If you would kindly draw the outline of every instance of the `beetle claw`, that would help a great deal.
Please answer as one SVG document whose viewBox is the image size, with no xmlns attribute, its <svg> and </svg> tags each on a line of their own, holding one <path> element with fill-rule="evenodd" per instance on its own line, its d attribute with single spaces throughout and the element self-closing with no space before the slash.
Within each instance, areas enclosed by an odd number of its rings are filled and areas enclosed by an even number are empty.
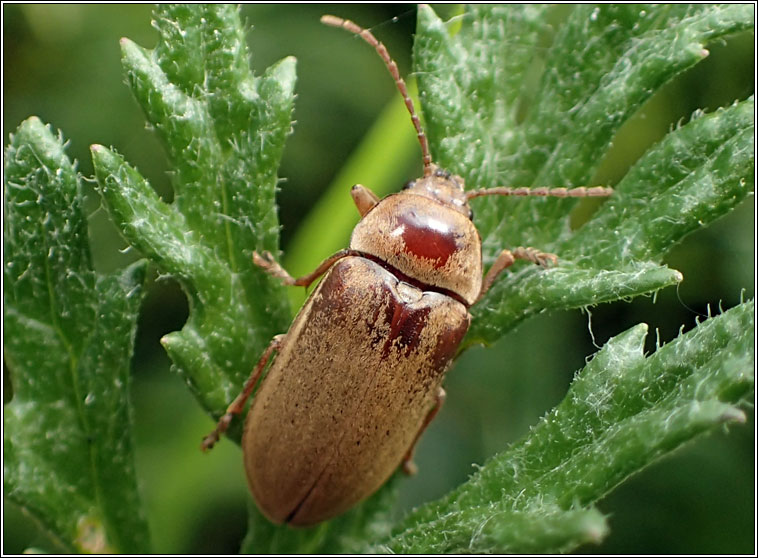
<svg viewBox="0 0 758 558">
<path fill-rule="evenodd" d="M 201 446 L 202 451 L 206 452 L 213 448 L 220 439 L 221 434 L 226 431 L 233 417 L 231 413 L 228 412 L 220 418 L 216 427 L 212 432 L 203 439 Z"/>
<path fill-rule="evenodd" d="M 273 256 L 270 252 L 266 250 L 260 253 L 260 254 L 256 251 L 253 252 L 253 260 L 255 264 L 265 269 L 269 268 L 269 267 L 275 263 Z"/>
<path fill-rule="evenodd" d="M 203 438 L 201 446 L 201 450 L 204 452 L 210 451 L 219 440 L 218 436 L 215 431 L 213 433 Z"/>
</svg>

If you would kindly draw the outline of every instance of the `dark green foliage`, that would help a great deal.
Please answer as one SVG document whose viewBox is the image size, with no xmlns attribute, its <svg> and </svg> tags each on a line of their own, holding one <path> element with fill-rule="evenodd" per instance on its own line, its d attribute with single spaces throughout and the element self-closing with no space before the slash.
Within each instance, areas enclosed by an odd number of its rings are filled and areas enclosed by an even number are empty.
<svg viewBox="0 0 758 558">
<path fill-rule="evenodd" d="M 418 508 L 393 530 L 393 535 L 371 549 L 405 553 L 555 552 L 569 550 L 585 542 L 597 542 L 607 531 L 603 516 L 591 505 L 630 475 L 700 433 L 725 422 L 743 422 L 747 419 L 739 407 L 748 405 L 752 397 L 754 348 L 754 302 L 749 302 L 711 319 L 645 358 L 642 347 L 648 329 L 643 323 L 613 338 L 575 378 L 565 399 L 530 432 L 529 436 L 488 461 L 472 478 L 441 500 Z"/>
<path fill-rule="evenodd" d="M 501 185 L 570 187 L 589 184 L 616 132 L 629 117 L 667 81 L 706 56 L 705 42 L 750 26 L 752 12 L 748 6 L 667 6 L 651 9 L 633 5 L 577 6 L 561 26 L 542 60 L 537 57 L 539 40 L 549 31 L 545 6 L 472 6 L 463 19 L 460 32 L 454 36 L 430 9 L 421 9 L 415 51 L 422 101 L 435 162 L 465 177 L 469 189 Z M 653 291 L 680 282 L 681 274 L 660 265 L 663 255 L 686 234 L 726 213 L 748 194 L 752 180 L 752 99 L 741 106 L 678 130 L 638 162 L 600 213 L 571 240 L 570 211 L 576 199 L 490 199 L 473 205 L 483 242 L 485 262 L 491 262 L 500 250 L 526 244 L 561 255 L 562 265 L 546 273 L 531 268 L 499 281 L 473 313 L 475 317 L 467 342 L 493 342 L 529 314 L 546 309 L 576 308 Z M 527 90 L 527 74 L 539 62 L 544 67 L 536 90 Z M 692 204 L 699 194 L 701 200 L 682 214 L 684 204 Z"/>
<path fill-rule="evenodd" d="M 289 58 L 270 68 L 263 77 L 254 77 L 250 71 L 244 33 L 236 8 L 225 4 L 208 7 L 168 5 L 157 8 L 155 24 L 162 36 L 156 49 L 149 51 L 122 39 L 122 60 L 132 91 L 162 139 L 175 171 L 173 176 L 174 204 L 164 203 L 140 174 L 115 153 L 98 146 L 93 147 L 93 160 L 101 192 L 112 217 L 128 241 L 158 264 L 160 270 L 178 278 L 190 299 L 190 318 L 182 331 L 167 335 L 161 342 L 201 403 L 217 416 L 223 412 L 272 336 L 286 328 L 289 312 L 281 287 L 261 274 L 252 264 L 252 250 L 278 250 L 278 222 L 274 199 L 279 160 L 291 123 L 295 77 L 294 59 Z"/>
<path fill-rule="evenodd" d="M 4 292 L 5 360 L 11 375 L 14 399 L 4 407 L 4 490 L 6 495 L 35 516 L 67 552 L 149 552 L 147 525 L 138 496 L 133 457 L 132 422 L 129 404 L 130 362 L 145 270 L 144 262 L 138 262 L 118 275 L 100 276 L 92 270 L 78 174 L 63 151 L 63 141 L 34 116 L 22 123 L 5 152 Z"/>
<path fill-rule="evenodd" d="M 172 167 L 173 203 L 162 200 L 144 177 L 111 148 L 92 146 L 95 173 L 105 206 L 122 235 L 163 274 L 176 278 L 189 298 L 190 316 L 183 329 L 164 336 L 163 345 L 204 410 L 217 417 L 225 410 L 271 337 L 286 330 L 290 316 L 285 289 L 252 265 L 252 250 L 279 251 L 279 229 L 275 197 L 280 156 L 291 127 L 295 79 L 294 59 L 286 58 L 256 77 L 250 71 L 246 34 L 236 8 L 223 5 L 164 5 L 155 10 L 158 44 L 152 51 L 122 39 L 122 61 L 129 86 L 164 145 Z M 753 388 L 754 302 L 745 302 L 645 356 L 642 349 L 648 326 L 639 324 L 611 339 L 577 375 L 565 399 L 522 439 L 486 462 L 467 482 L 395 523 L 390 514 L 398 479 L 346 515 L 308 530 L 273 526 L 250 504 L 244 551 L 257 553 L 380 552 L 417 553 L 560 552 L 603 539 L 609 528 L 595 503 L 623 480 L 698 435 L 726 422 L 741 422 Z M 5 408 L 5 491 L 35 516 L 65 551 L 109 550 L 142 553 L 150 551 L 133 468 L 127 371 L 144 271 L 141 262 L 113 277 L 92 271 L 77 176 L 59 141 L 34 117 L 21 125 L 6 152 L 5 297 L 6 355 L 15 397 Z M 414 57 L 425 124 L 435 162 L 465 178 L 468 187 L 589 185 L 622 125 L 668 81 L 707 56 L 707 43 L 754 25 L 750 5 L 635 5 L 576 6 L 559 22 L 553 7 L 472 5 L 456 23 L 443 22 L 426 6 L 420 8 Z M 696 115 L 675 129 L 637 161 L 596 213 L 575 228 L 569 216 L 577 200 L 488 198 L 472 202 L 488 265 L 501 249 L 527 245 L 560 254 L 559 264 L 547 270 L 517 263 L 472 310 L 474 321 L 464 345 L 493 342 L 531 315 L 547 310 L 582 308 L 653 292 L 682 281 L 682 273 L 662 264 L 666 253 L 685 236 L 729 212 L 748 195 L 753 179 L 753 97 L 728 107 Z"/>
</svg>

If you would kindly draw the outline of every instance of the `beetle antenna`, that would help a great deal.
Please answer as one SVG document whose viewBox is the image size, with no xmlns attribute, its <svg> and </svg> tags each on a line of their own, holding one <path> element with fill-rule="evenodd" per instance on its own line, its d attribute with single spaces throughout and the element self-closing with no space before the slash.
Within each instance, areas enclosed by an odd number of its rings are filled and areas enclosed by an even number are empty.
<svg viewBox="0 0 758 558">
<path fill-rule="evenodd" d="M 578 187 L 570 189 L 562 188 L 550 188 L 542 187 L 532 188 L 518 187 L 514 188 L 506 187 L 498 187 L 486 189 L 472 190 L 466 192 L 466 198 L 469 200 L 473 198 L 490 195 L 517 196 L 569 197 L 605 197 L 610 196 L 613 192 L 612 188 L 596 186 L 598 187 Z"/>
<path fill-rule="evenodd" d="M 427 139 L 422 129 L 412 101 L 408 93 L 406 84 L 400 75 L 395 61 L 391 58 L 385 46 L 379 41 L 374 36 L 369 30 L 363 28 L 351 21 L 331 15 L 323 15 L 320 20 L 324 24 L 334 27 L 340 27 L 359 36 L 374 48 L 382 59 L 394 80 L 397 87 L 401 94 L 412 119 L 422 151 L 424 171 L 424 176 L 430 176 L 432 172 L 432 162 Z"/>
</svg>

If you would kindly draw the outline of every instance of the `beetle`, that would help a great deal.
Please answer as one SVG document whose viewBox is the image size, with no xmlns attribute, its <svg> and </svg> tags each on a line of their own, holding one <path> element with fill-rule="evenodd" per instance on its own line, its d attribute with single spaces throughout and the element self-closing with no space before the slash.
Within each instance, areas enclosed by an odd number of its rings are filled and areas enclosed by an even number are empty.
<svg viewBox="0 0 758 558">
<path fill-rule="evenodd" d="M 482 195 L 605 196 L 611 192 L 607 188 L 544 189 L 506 188 L 466 191 L 463 179 L 434 165 L 428 144 L 404 82 L 383 44 L 365 29 L 346 19 L 325 15 L 321 22 L 353 32 L 375 48 L 387 67 L 408 109 L 422 149 L 424 173 L 400 192 L 380 199 L 367 188 L 356 184 L 350 192 L 361 217 L 352 234 L 349 247 L 328 258 L 309 275 L 293 279 L 268 252 L 254 254 L 254 263 L 288 285 L 307 287 L 322 276 L 285 335 L 276 335 L 254 368 L 241 393 L 222 416 L 215 430 L 203 440 L 203 450 L 211 449 L 236 415 L 240 415 L 273 354 L 277 353 L 252 402 L 246 418 L 242 442 L 244 464 L 250 491 L 262 513 L 273 522 L 306 527 L 339 515 L 376 491 L 400 465 L 409 474 L 416 470 L 411 458 L 417 441 L 446 398 L 441 383 L 470 324 L 469 308 L 486 293 L 499 274 L 520 258 L 547 267 L 557 261 L 556 256 L 526 246 L 501 252 L 483 278 L 480 236 L 474 224 L 468 200 Z"/>
</svg>

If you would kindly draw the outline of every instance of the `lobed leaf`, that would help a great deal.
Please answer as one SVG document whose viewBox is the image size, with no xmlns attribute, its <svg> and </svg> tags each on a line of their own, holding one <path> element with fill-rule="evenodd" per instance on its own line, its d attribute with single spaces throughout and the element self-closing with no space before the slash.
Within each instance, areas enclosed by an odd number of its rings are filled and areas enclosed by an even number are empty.
<svg viewBox="0 0 758 558">
<path fill-rule="evenodd" d="M 703 44 L 752 26 L 752 11 L 741 5 L 714 5 L 646 7 L 627 5 L 573 7 L 546 50 L 541 45 L 550 38 L 549 13 L 543 6 L 469 6 L 457 35 L 451 36 L 446 25 L 427 7 L 419 8 L 419 27 L 414 53 L 428 133 L 435 161 L 464 177 L 470 189 L 500 185 L 569 187 L 588 183 L 622 124 L 667 81 L 707 56 Z M 682 281 L 681 273 L 659 265 L 666 252 L 685 235 L 728 212 L 747 195 L 754 171 L 750 142 L 752 135 L 752 99 L 701 120 L 699 113 L 689 124 L 675 131 L 638 162 L 598 214 L 575 233 L 569 227 L 569 213 L 576 199 L 496 199 L 472 203 L 477 226 L 482 236 L 485 262 L 491 263 L 501 249 L 524 245 L 559 254 L 559 265 L 547 271 L 521 269 L 499 279 L 487 295 L 472 311 L 475 320 L 463 345 L 493 342 L 530 314 L 540 310 L 575 308 L 651 292 Z M 541 76 L 533 91 L 528 87 L 531 75 Z"/>
<path fill-rule="evenodd" d="M 517 185 L 531 184 L 554 172 L 559 182 L 538 185 L 571 186 L 590 178 L 620 125 L 666 81 L 705 56 L 700 42 L 748 27 L 749 15 L 744 9 L 723 11 L 720 7 L 668 7 L 641 12 L 639 7 L 577 8 L 561 27 L 543 60 L 537 60 L 551 31 L 546 7 L 469 7 L 458 35 L 451 37 L 446 26 L 427 7 L 420 7 L 416 51 L 416 67 L 435 160 L 465 177 L 471 187 L 494 185 L 510 172 Z M 682 126 L 649 152 L 619 186 L 618 205 L 608 204 L 577 234 L 570 233 L 568 216 L 572 200 L 503 200 L 474 206 L 488 260 L 504 247 L 497 238 L 508 233 L 525 245 L 546 238 L 544 247 L 562 255 L 560 265 L 546 271 L 525 267 L 500 279 L 487 298 L 473 309 L 474 324 L 465 343 L 492 342 L 528 315 L 545 309 L 574 308 L 648 293 L 683 280 L 680 272 L 659 264 L 668 249 L 689 232 L 723 215 L 744 199 L 753 170 L 745 140 L 752 132 L 752 99 Z M 719 421 L 741 419 L 741 411 L 719 401 L 683 401 L 638 412 L 630 396 L 618 406 L 630 414 L 595 426 L 580 419 L 595 411 L 581 407 L 561 421 L 558 434 L 526 439 L 528 457 L 536 462 L 516 465 L 531 476 L 488 473 L 498 467 L 491 462 L 474 478 L 440 502 L 423 507 L 398 525 L 388 538 L 380 531 L 363 546 L 355 546 L 342 536 L 355 527 L 354 517 L 372 509 L 374 499 L 343 517 L 293 535 L 258 521 L 253 509 L 245 552 L 333 552 L 352 551 L 422 553 L 463 552 L 559 552 L 602 539 L 608 530 L 603 516 L 591 505 L 625 477 Z M 642 330 L 631 330 L 629 340 L 622 336 L 607 349 L 615 366 L 631 368 L 641 359 Z M 658 223 L 671 222 L 663 233 L 651 230 L 630 255 L 624 231 L 645 230 L 653 214 Z M 711 363 L 710 373 L 717 375 L 721 359 L 747 365 L 741 354 L 745 346 L 728 346 Z M 612 236 L 604 214 L 619 206 L 623 223 Z M 603 399 L 610 387 L 599 381 L 588 390 L 588 402 Z M 581 435 L 596 431 L 605 436 L 588 449 Z M 751 389 L 751 377 L 730 383 L 735 393 Z M 645 380 L 654 385 L 662 363 L 655 359 Z M 662 51 L 682 31 L 682 52 Z M 531 91 L 528 77 L 545 66 L 541 82 Z M 603 107 L 613 109 L 613 117 L 598 123 Z M 692 211 L 684 211 L 680 199 L 697 200 Z M 553 150 L 569 161 L 540 157 Z M 578 430 L 572 440 L 559 437 L 571 428 Z M 650 205 L 652 175 L 657 203 Z M 587 106 L 575 115 L 570 108 L 579 103 Z M 538 127 L 548 120 L 549 131 L 541 135 Z M 567 45 L 586 44 L 586 50 L 567 49 Z M 514 209 L 506 221 L 502 208 Z M 371 533 L 358 523 L 358 533 Z M 649 386 L 634 385 L 645 394 Z M 565 92 L 556 89 L 572 82 Z"/>
<path fill-rule="evenodd" d="M 182 331 L 167 335 L 162 342 L 206 410 L 217 416 L 233 398 L 270 337 L 285 330 L 289 316 L 282 288 L 251 265 L 251 250 L 278 249 L 278 224 L 274 202 L 278 161 L 291 124 L 295 61 L 287 58 L 257 78 L 250 73 L 244 31 L 235 8 L 225 6 L 158 6 L 154 23 L 161 36 L 153 51 L 122 40 L 123 66 L 136 97 L 163 141 L 173 165 L 174 202 L 164 203 L 135 169 L 112 151 L 94 145 L 93 158 L 105 205 L 127 239 L 182 284 L 190 300 L 190 318 Z M 645 360 L 641 354 L 642 326 L 613 339 L 578 377 L 568 398 L 524 441 L 487 463 L 472 479 L 444 499 L 415 511 L 387 536 L 392 484 L 345 516 L 300 532 L 269 524 L 252 506 L 243 550 L 251 552 L 339 552 L 359 550 L 417 552 L 556 552 L 602 538 L 608 528 L 593 503 L 625 477 L 718 422 L 742 418 L 734 404 L 752 388 L 752 352 L 731 322 L 753 327 L 744 317 L 752 303 L 700 325 L 695 343 L 689 333 Z M 554 9 L 537 6 L 472 6 L 462 19 L 460 32 L 454 37 L 428 7 L 421 7 L 415 55 L 426 124 L 436 162 L 465 177 L 470 188 L 503 185 L 574 186 L 589 181 L 620 126 L 663 84 L 707 55 L 704 43 L 752 26 L 752 12 L 743 6 L 687 5 L 655 7 L 623 6 L 575 6 L 553 37 Z M 560 264 L 546 271 L 524 266 L 501 278 L 473 312 L 474 324 L 465 343 L 493 341 L 531 313 L 554 308 L 574 308 L 648 293 L 682 280 L 680 273 L 659 264 L 668 249 L 690 231 L 721 216 L 743 199 L 754 171 L 748 143 L 752 133 L 752 99 L 707 116 L 699 116 L 669 135 L 634 166 L 611 199 L 582 229 L 570 231 L 568 215 L 574 200 L 493 200 L 473 206 L 489 263 L 501 248 L 528 245 L 560 253 Z"/>
<path fill-rule="evenodd" d="M 155 262 L 162 271 L 177 277 L 190 300 L 190 317 L 181 332 L 169 333 L 162 341 L 173 362 L 203 406 L 218 417 L 239 391 L 253 365 L 274 334 L 285 331 L 290 316 L 283 288 L 252 264 L 252 250 L 278 251 L 278 227 L 274 196 L 278 179 L 276 173 L 286 137 L 290 130 L 294 93 L 294 59 L 288 58 L 270 67 L 260 78 L 250 71 L 244 30 L 236 7 L 225 5 L 161 5 L 156 8 L 154 24 L 160 34 L 155 50 L 143 49 L 127 39 L 122 39 L 122 62 L 129 82 L 139 103 L 162 139 L 173 167 L 174 203 L 168 204 L 159 199 L 147 181 L 118 155 L 102 147 L 93 146 L 93 159 L 101 193 L 112 217 L 127 240 Z"/>
<path fill-rule="evenodd" d="M 79 177 L 66 155 L 62 139 L 33 116 L 21 124 L 5 152 L 4 291 L 5 358 L 13 390 L 13 399 L 4 406 L 4 489 L 7 496 L 37 519 L 56 542 L 68 552 L 149 552 L 149 539 L 146 522 L 139 500 L 134 466 L 132 423 L 129 399 L 129 368 L 145 271 L 144 262 L 138 262 L 117 275 L 98 276 L 92 269 Z"/>
<path fill-rule="evenodd" d="M 640 261 L 659 260 L 662 254 L 688 234 L 710 223 L 730 211 L 748 195 L 754 176 L 753 140 L 754 134 L 754 101 L 752 97 L 708 115 L 697 113 L 689 123 L 670 133 L 639 160 L 618 185 L 613 196 L 564 246 L 563 251 L 579 265 L 608 268 L 612 266 L 627 267 Z"/>
<path fill-rule="evenodd" d="M 687 124 L 669 134 L 642 157 L 621 181 L 610 198 L 589 221 L 567 240 L 558 243 L 561 260 L 557 266 L 547 271 L 526 269 L 501 279 L 492 289 L 492 299 L 501 300 L 499 304 L 488 297 L 474 311 L 479 321 L 474 320 L 467 342 L 491 342 L 530 313 L 546 309 L 566 309 L 638 295 L 680 282 L 683 278 L 679 272 L 658 264 L 669 249 L 690 233 L 728 213 L 748 196 L 754 175 L 753 143 L 754 129 L 753 117 L 754 103 L 752 98 L 708 115 L 698 115 Z"/>
<path fill-rule="evenodd" d="M 701 433 L 726 422 L 745 422 L 745 415 L 739 407 L 751 402 L 754 382 L 754 301 L 750 301 L 710 319 L 645 358 L 642 350 L 648 326 L 640 324 L 614 338 L 577 375 L 565 399 L 523 439 L 490 460 L 465 483 L 440 500 L 418 508 L 393 529 L 392 535 L 369 549 L 398 553 L 493 552 L 551 552 L 569 550 L 606 531 L 602 519 L 592 506 L 625 478 Z M 530 530 L 529 536 L 519 537 L 526 524 Z"/>
<path fill-rule="evenodd" d="M 463 554 L 496 553 L 554 553 L 568 551 L 580 544 L 600 542 L 609 531 L 604 516 L 594 508 L 564 510 L 553 504 L 535 503 L 527 509 L 523 510 L 508 509 L 497 504 L 489 504 L 463 509 L 440 516 L 439 520 L 423 524 L 393 537 L 389 541 L 369 547 L 369 552 L 390 553 L 400 552 L 410 554 L 449 553 Z"/>
</svg>

